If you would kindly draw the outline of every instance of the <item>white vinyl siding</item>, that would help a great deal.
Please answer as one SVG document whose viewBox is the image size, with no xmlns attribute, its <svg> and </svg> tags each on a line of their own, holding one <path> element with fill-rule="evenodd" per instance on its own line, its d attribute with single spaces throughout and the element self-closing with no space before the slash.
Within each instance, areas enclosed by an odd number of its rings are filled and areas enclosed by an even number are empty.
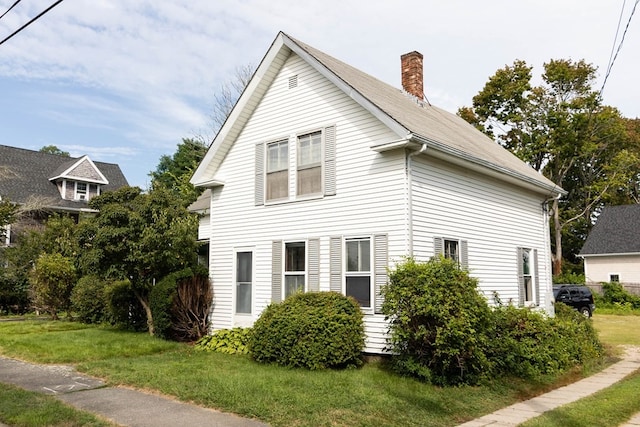
<svg viewBox="0 0 640 427">
<path fill-rule="evenodd" d="M 540 291 L 535 299 L 545 309 L 552 310 L 550 293 L 551 285 L 551 267 L 547 257 L 540 255 L 548 253 L 548 228 L 545 221 L 541 197 L 499 181 L 427 156 L 413 157 L 412 194 L 413 205 L 414 257 L 425 260 L 437 253 L 444 253 L 444 239 L 459 239 L 460 263 L 467 268 L 472 276 L 478 279 L 480 292 L 492 303 L 494 290 L 504 303 L 518 304 L 520 300 L 518 266 L 516 253 L 517 248 L 524 247 L 536 250 L 538 255 L 538 273 L 535 277 Z"/>
<path fill-rule="evenodd" d="M 392 267 L 408 255 L 412 244 L 416 258 L 427 261 L 434 253 L 434 236 L 456 238 L 467 243 L 469 271 L 479 279 L 482 292 L 489 296 L 494 289 L 506 300 L 517 297 L 517 273 L 514 253 L 517 247 L 545 248 L 540 200 L 512 187 L 466 171 L 427 160 L 428 154 L 413 157 L 412 194 L 409 198 L 405 150 L 376 153 L 370 146 L 396 141 L 398 136 L 295 55 L 291 53 L 216 171 L 216 180 L 225 184 L 212 188 L 210 270 L 215 300 L 211 317 L 213 329 L 231 328 L 242 323 L 235 314 L 233 247 L 252 247 L 254 270 L 251 319 L 255 321 L 265 307 L 283 298 L 284 242 L 307 241 L 307 291 L 344 291 L 344 238 L 370 236 L 374 254 L 371 269 L 374 284 L 371 298 L 375 308 L 365 313 L 366 352 L 381 353 L 385 345 L 387 324 L 379 311 L 379 291 L 386 282 L 386 266 Z M 295 154 L 291 148 L 297 136 L 323 129 L 324 147 L 324 196 L 297 201 Z M 289 135 L 289 201 L 265 204 L 266 144 Z M 298 75 L 296 90 L 288 89 L 288 77 Z M 541 263 L 541 278 L 545 277 L 548 265 Z M 330 169 L 335 171 L 333 180 L 326 179 Z M 415 232 L 412 240 L 407 233 L 411 225 Z M 523 241 L 522 236 L 533 235 L 533 241 Z"/>
<path fill-rule="evenodd" d="M 587 283 L 592 283 L 597 284 L 601 282 L 607 282 L 611 280 L 611 275 L 618 275 L 618 279 L 622 283 L 636 284 L 640 283 L 640 255 L 636 254 L 630 254 L 626 255 L 610 255 L 588 256 L 584 258 L 585 268 L 585 274 Z"/>
</svg>

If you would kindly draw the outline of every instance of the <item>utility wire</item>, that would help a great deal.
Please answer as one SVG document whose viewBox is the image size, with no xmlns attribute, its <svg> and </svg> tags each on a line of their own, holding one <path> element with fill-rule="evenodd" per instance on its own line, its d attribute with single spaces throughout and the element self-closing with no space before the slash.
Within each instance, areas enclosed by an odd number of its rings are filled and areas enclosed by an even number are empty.
<svg viewBox="0 0 640 427">
<path fill-rule="evenodd" d="M 616 59 L 617 58 L 622 46 L 633 16 L 635 12 L 637 6 L 640 0 L 636 0 L 628 20 L 626 26 L 615 54 L 608 67 L 602 86 L 600 90 L 599 95 L 601 97 L 603 92 L 609 76 Z"/>
<path fill-rule="evenodd" d="M 42 12 L 25 24 L 11 34 L 0 42 L 0 46 L 1 45 L 7 41 L 27 27 L 56 6 L 64 0 L 58 0 L 55 2 Z"/>
<path fill-rule="evenodd" d="M 621 10 L 619 18 L 615 35 L 610 54 L 610 57 L 607 64 L 607 70 L 610 68 L 615 51 L 616 46 L 618 39 L 619 32 L 626 4 L 626 0 L 623 0 L 623 4 Z"/>
<path fill-rule="evenodd" d="M 3 13 L 0 17 L 1 20 L 9 11 L 10 11 L 19 3 L 20 3 L 21 0 L 16 0 L 13 5 L 8 8 L 8 10 Z"/>
</svg>

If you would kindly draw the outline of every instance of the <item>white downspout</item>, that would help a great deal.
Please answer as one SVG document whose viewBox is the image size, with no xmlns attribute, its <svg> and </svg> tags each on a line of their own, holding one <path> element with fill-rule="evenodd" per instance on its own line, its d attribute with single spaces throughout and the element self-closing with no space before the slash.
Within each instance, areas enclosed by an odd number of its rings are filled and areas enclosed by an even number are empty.
<svg viewBox="0 0 640 427">
<path fill-rule="evenodd" d="M 408 235 L 407 242 L 407 248 L 406 252 L 410 258 L 414 256 L 413 233 L 413 206 L 412 195 L 413 191 L 412 178 L 412 158 L 417 155 L 424 153 L 427 149 L 427 144 L 423 142 L 420 150 L 411 152 L 407 151 L 405 159 L 406 184 L 407 186 L 407 231 Z"/>
</svg>

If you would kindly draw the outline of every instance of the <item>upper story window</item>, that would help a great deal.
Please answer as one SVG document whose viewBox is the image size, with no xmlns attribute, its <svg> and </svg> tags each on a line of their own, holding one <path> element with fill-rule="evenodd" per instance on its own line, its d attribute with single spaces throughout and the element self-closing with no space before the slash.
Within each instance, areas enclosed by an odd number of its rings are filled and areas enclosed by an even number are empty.
<svg viewBox="0 0 640 427">
<path fill-rule="evenodd" d="M 329 126 L 317 131 L 297 135 L 290 138 L 268 143 L 258 143 L 255 147 L 255 205 L 263 205 L 268 202 L 282 202 L 294 200 L 298 197 L 302 199 L 336 195 L 336 126 Z M 296 191 L 292 195 L 289 191 Z"/>
<path fill-rule="evenodd" d="M 75 185 L 75 192 L 74 199 L 77 200 L 88 200 L 88 187 L 87 183 L 80 182 L 76 182 Z"/>
<path fill-rule="evenodd" d="M 297 196 L 320 193 L 322 190 L 322 133 L 320 131 L 312 133 L 298 136 L 297 177 Z"/>
<path fill-rule="evenodd" d="M 288 159 L 289 155 L 288 145 L 288 141 L 282 140 L 283 141 L 274 142 L 267 145 L 266 189 L 266 201 L 282 199 L 288 197 L 288 183 L 289 179 L 288 168 L 289 163 Z"/>
</svg>

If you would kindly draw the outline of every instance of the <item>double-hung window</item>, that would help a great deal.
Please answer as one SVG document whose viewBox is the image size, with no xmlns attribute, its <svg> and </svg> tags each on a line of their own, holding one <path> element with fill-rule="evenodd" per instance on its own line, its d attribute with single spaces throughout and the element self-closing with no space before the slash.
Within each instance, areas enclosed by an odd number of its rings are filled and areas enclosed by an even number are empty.
<svg viewBox="0 0 640 427">
<path fill-rule="evenodd" d="M 266 200 L 274 200 L 283 199 L 288 197 L 289 174 L 288 171 L 289 159 L 288 140 L 283 140 L 267 144 L 266 191 Z"/>
<path fill-rule="evenodd" d="M 457 240 L 444 239 L 444 257 L 450 259 L 454 261 L 458 264 L 460 264 L 459 249 L 459 241 Z"/>
<path fill-rule="evenodd" d="M 519 296 L 519 302 L 520 306 L 531 306 L 540 304 L 540 283 L 538 275 L 538 258 L 536 249 L 524 248 L 518 248 L 518 274 Z"/>
<path fill-rule="evenodd" d="M 87 194 L 87 184 L 85 183 L 80 182 L 76 182 L 75 193 L 75 199 L 78 200 L 86 200 L 88 199 Z"/>
<path fill-rule="evenodd" d="M 236 252 L 236 313 L 241 314 L 251 314 L 252 298 L 252 291 L 253 253 L 249 251 L 244 252 Z"/>
<path fill-rule="evenodd" d="M 318 131 L 311 133 L 298 136 L 297 155 L 297 196 L 321 193 L 322 189 L 322 132 Z"/>
<path fill-rule="evenodd" d="M 352 297 L 357 300 L 362 308 L 372 308 L 372 296 L 371 247 L 371 242 L 370 238 L 354 238 L 345 240 L 346 256 L 345 287 L 345 294 Z"/>
<path fill-rule="evenodd" d="M 295 293 L 305 291 L 306 257 L 306 251 L 305 242 L 291 242 L 289 243 L 285 243 L 285 269 L 284 273 L 285 279 L 285 283 L 284 296 L 285 298 Z"/>
</svg>

